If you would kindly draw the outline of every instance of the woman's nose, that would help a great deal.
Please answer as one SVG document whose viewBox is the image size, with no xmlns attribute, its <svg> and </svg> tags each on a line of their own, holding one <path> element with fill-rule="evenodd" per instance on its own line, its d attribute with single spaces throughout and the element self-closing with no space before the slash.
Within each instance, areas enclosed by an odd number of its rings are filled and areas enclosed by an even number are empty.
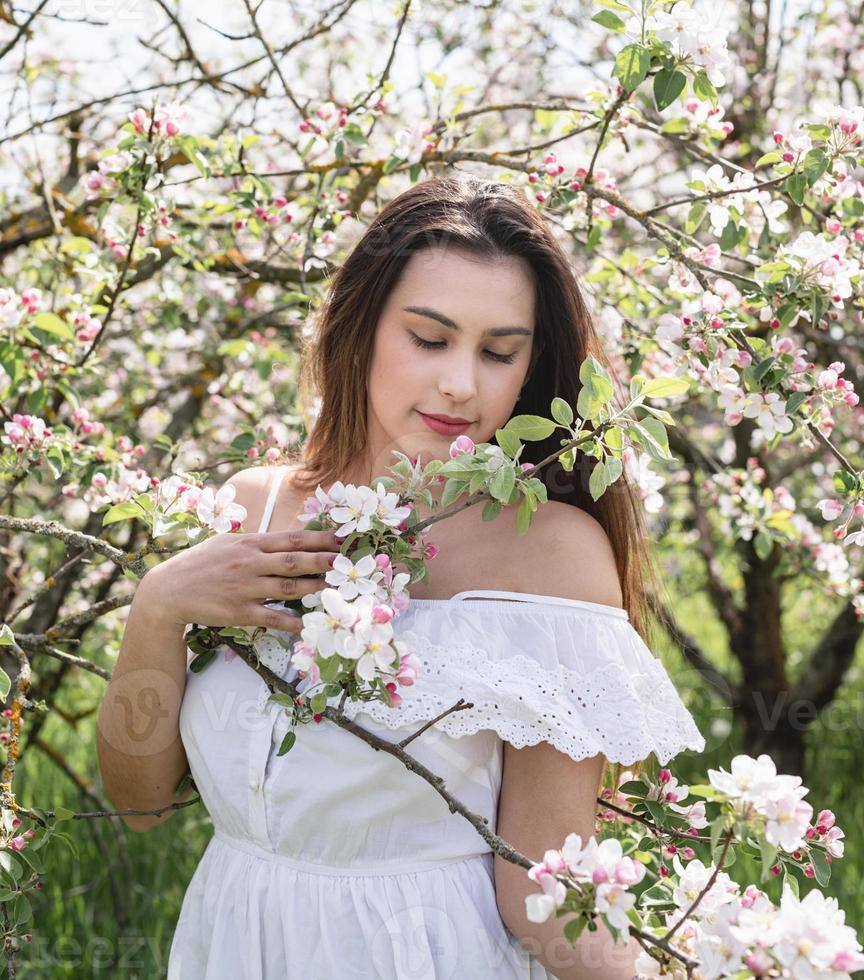
<svg viewBox="0 0 864 980">
<path fill-rule="evenodd" d="M 439 390 L 443 396 L 457 402 L 463 402 L 473 397 L 476 393 L 477 386 L 473 361 L 469 359 L 463 359 L 458 362 L 451 362 L 443 372 L 439 381 Z"/>
</svg>

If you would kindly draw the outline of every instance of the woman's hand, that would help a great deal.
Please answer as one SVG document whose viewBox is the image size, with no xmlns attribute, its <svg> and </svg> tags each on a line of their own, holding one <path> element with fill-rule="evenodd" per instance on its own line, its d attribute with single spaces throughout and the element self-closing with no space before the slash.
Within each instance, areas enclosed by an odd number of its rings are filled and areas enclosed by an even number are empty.
<svg viewBox="0 0 864 980">
<path fill-rule="evenodd" d="M 265 607 L 263 603 L 268 600 L 301 598 L 325 587 L 324 576 L 339 551 L 340 540 L 332 530 L 288 530 L 260 533 L 219 533 L 176 555 L 147 572 L 138 588 L 144 602 L 153 607 L 160 617 L 184 626 L 191 623 L 207 626 L 265 627 L 269 629 L 299 632 L 302 627 L 302 618 L 284 611 Z"/>
</svg>

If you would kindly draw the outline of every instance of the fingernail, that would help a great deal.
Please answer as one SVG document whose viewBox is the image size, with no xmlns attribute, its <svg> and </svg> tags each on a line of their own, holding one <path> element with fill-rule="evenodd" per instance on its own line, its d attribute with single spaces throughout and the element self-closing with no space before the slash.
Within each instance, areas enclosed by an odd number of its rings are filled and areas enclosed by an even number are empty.
<svg viewBox="0 0 864 980">
<path fill-rule="evenodd" d="M 330 566 L 332 567 L 334 565 L 335 561 L 338 556 L 337 554 L 331 554 L 329 557 L 328 561 Z"/>
</svg>

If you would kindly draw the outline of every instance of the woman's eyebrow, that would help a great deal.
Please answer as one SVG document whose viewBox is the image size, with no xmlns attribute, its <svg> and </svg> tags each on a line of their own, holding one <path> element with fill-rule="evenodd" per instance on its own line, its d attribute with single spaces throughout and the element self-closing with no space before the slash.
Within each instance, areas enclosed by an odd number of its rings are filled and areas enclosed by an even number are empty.
<svg viewBox="0 0 864 980">
<path fill-rule="evenodd" d="M 403 310 L 433 319 L 445 326 L 457 331 L 461 331 L 461 327 L 443 313 L 424 306 L 406 306 Z M 532 335 L 532 331 L 528 328 L 521 326 L 510 326 L 486 329 L 482 336 Z"/>
</svg>

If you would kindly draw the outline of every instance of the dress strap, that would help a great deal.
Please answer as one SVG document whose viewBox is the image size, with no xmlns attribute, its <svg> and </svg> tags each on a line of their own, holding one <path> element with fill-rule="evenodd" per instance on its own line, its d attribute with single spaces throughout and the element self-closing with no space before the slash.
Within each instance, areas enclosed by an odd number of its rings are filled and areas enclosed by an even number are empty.
<svg viewBox="0 0 864 980">
<path fill-rule="evenodd" d="M 563 597 L 497 590 L 464 590 L 451 597 L 451 601 L 474 597 L 481 598 L 517 600 L 523 602 L 549 604 L 590 609 L 598 612 L 602 612 L 625 619 L 630 617 L 627 610 L 623 608 L 584 600 L 567 599 Z"/>
<path fill-rule="evenodd" d="M 267 530 L 275 504 L 279 488 L 284 477 L 289 467 L 281 467 L 278 471 L 271 479 L 271 485 L 260 524 L 258 529 L 258 533 L 262 533 Z"/>
</svg>

